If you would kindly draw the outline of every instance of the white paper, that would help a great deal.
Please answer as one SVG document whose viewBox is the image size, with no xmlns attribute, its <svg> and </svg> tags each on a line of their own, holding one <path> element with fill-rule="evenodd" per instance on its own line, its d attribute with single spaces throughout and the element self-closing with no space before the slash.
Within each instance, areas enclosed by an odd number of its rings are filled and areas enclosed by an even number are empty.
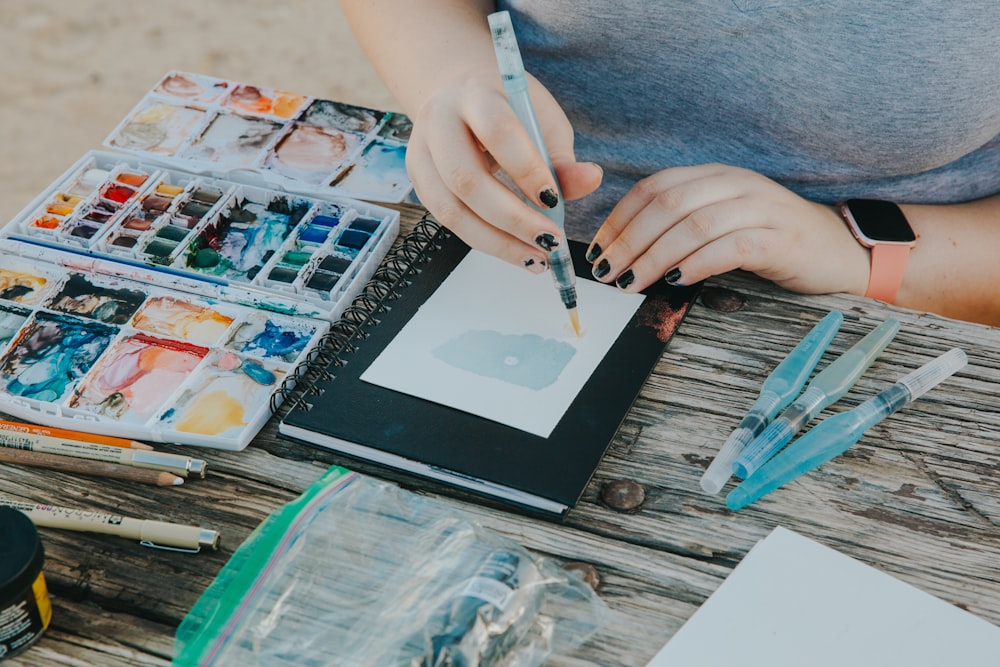
<svg viewBox="0 0 1000 667">
<path fill-rule="evenodd" d="M 581 337 L 576 337 L 550 274 L 536 275 L 485 254 L 471 251 L 431 296 L 360 378 L 365 381 L 466 411 L 547 438 L 644 299 L 643 295 L 621 293 L 617 288 L 588 280 L 577 280 Z"/>
<path fill-rule="evenodd" d="M 954 665 L 964 667 L 996 667 L 1000 662 L 1000 628 L 876 569 L 779 526 L 753 548 L 718 589 L 664 647 L 647 667 L 718 667 L 724 665 L 783 667 L 938 667 Z"/>
</svg>

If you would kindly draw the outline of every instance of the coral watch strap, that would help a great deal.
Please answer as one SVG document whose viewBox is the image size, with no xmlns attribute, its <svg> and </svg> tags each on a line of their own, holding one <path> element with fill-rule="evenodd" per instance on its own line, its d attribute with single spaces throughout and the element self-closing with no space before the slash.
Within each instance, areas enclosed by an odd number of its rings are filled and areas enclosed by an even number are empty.
<svg viewBox="0 0 1000 667">
<path fill-rule="evenodd" d="M 906 268 L 908 257 L 911 249 L 909 245 L 901 244 L 876 244 L 871 250 L 871 260 L 870 277 L 865 296 L 887 303 L 893 303 L 897 293 L 902 283 Z"/>
</svg>

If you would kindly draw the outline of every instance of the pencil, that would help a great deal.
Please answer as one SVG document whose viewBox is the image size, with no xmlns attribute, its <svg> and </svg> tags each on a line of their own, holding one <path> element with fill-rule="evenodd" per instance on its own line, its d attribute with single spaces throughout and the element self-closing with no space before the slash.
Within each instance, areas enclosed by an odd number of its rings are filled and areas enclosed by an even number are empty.
<svg viewBox="0 0 1000 667">
<path fill-rule="evenodd" d="M 45 468 L 65 472 L 151 484 L 159 486 L 174 486 L 182 484 L 184 480 L 180 477 L 168 472 L 76 458 L 0 447 L 0 462 Z"/>
<path fill-rule="evenodd" d="M 86 442 L 129 449 L 152 450 L 152 446 L 136 441 L 127 439 L 57 428 L 47 427 L 32 424 L 0 420 L 0 430 L 4 430 Z"/>
<path fill-rule="evenodd" d="M 205 476 L 205 461 L 191 457 L 168 453 L 121 448 L 94 443 L 22 432 L 0 430 L 0 448 L 16 449 L 78 458 L 170 472 L 182 477 L 187 477 L 192 473 L 201 477 Z"/>
</svg>

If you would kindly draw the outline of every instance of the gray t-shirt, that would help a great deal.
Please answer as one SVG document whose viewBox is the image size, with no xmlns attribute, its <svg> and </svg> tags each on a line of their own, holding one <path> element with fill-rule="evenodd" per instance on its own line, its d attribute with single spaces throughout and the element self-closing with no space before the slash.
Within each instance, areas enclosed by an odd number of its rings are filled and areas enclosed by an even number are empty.
<svg viewBox="0 0 1000 667">
<path fill-rule="evenodd" d="M 557 97 L 575 127 L 577 159 L 598 162 L 605 170 L 605 182 L 596 194 L 569 206 L 567 223 L 570 236 L 588 240 L 614 205 L 636 180 L 667 167 L 720 162 L 756 170 L 811 200 L 830 203 L 849 197 L 872 197 L 912 203 L 948 203 L 971 200 L 1000 192 L 1000 2 L 993 0 L 667 0 L 642 2 L 587 0 L 516 0 L 498 3 L 500 9 L 509 9 L 527 69 Z"/>
</svg>

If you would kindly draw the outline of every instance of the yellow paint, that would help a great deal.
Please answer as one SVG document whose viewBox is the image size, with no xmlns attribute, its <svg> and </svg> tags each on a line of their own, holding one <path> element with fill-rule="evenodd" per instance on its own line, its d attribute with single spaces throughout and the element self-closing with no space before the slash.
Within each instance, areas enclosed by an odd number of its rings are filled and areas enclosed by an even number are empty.
<svg viewBox="0 0 1000 667">
<path fill-rule="evenodd" d="M 17 286 L 25 286 L 30 288 L 30 292 L 20 297 L 7 297 L 22 303 L 33 303 L 41 298 L 40 290 L 45 286 L 47 280 L 43 277 L 8 270 L 0 269 L 0 292 L 4 292 Z"/>
<path fill-rule="evenodd" d="M 246 426 L 244 407 L 240 402 L 228 393 L 222 390 L 214 390 L 198 397 L 178 421 L 176 429 L 182 432 L 210 435 L 217 435 L 231 429 Z"/>
</svg>

